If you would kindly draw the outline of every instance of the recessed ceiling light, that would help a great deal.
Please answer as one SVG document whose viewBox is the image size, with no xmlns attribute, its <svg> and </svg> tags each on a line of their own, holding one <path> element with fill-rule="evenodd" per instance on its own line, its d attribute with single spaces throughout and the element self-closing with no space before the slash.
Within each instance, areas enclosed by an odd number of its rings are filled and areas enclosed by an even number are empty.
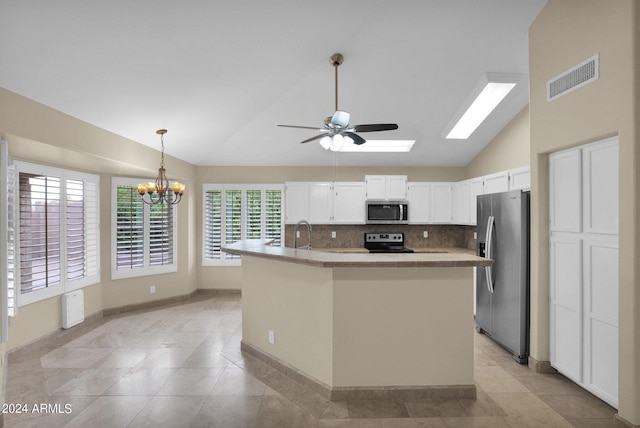
<svg viewBox="0 0 640 428">
<path fill-rule="evenodd" d="M 367 140 L 366 143 L 360 145 L 352 144 L 345 144 L 340 151 L 345 152 L 358 152 L 362 153 L 367 152 L 409 152 L 412 148 L 416 140 Z"/>
<path fill-rule="evenodd" d="M 516 85 L 522 76 L 518 74 L 512 74 L 486 73 L 467 99 L 453 121 L 455 124 L 446 128 L 450 131 L 446 133 L 446 139 L 467 139 Z"/>
</svg>

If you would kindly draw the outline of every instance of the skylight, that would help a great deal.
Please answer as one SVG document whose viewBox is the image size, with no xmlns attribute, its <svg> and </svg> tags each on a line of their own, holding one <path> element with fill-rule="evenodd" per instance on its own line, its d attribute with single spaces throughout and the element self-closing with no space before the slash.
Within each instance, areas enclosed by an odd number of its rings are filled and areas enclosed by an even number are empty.
<svg viewBox="0 0 640 428">
<path fill-rule="evenodd" d="M 517 84 L 520 79 L 520 75 L 512 74 L 508 74 L 486 73 L 479 83 L 473 90 L 460 110 L 461 114 L 457 114 L 454 119 L 455 123 L 446 135 L 445 139 L 467 139 Z"/>
</svg>

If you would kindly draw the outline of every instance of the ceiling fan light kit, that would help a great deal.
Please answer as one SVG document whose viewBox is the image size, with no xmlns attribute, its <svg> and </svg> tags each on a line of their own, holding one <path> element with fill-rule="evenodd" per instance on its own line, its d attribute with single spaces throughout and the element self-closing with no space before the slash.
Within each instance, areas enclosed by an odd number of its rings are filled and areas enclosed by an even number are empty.
<svg viewBox="0 0 640 428">
<path fill-rule="evenodd" d="M 337 52 L 331 56 L 330 61 L 335 71 L 335 111 L 332 116 L 326 118 L 322 127 L 301 126 L 291 125 L 277 125 L 281 127 L 308 129 L 319 131 L 322 133 L 302 141 L 300 143 L 307 143 L 312 141 L 319 140 L 320 145 L 327 150 L 336 151 L 341 151 L 348 145 L 361 145 L 368 142 L 356 133 L 362 132 L 373 132 L 399 129 L 397 124 L 377 124 L 349 125 L 350 113 L 338 109 L 338 67 L 343 63 L 344 59 L 343 55 Z"/>
</svg>

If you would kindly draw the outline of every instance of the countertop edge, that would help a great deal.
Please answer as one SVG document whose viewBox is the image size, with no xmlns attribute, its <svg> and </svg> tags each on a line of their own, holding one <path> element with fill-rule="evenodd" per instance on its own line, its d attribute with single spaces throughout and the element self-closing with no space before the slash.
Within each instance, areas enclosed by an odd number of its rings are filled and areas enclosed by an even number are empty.
<svg viewBox="0 0 640 428">
<path fill-rule="evenodd" d="M 460 253 L 452 252 L 452 248 L 446 248 L 447 252 L 423 252 L 396 254 L 342 253 L 318 251 L 311 249 L 296 249 L 276 246 L 272 246 L 273 240 L 263 239 L 243 240 L 221 247 L 222 251 L 232 254 L 249 256 L 325 268 L 356 268 L 369 267 L 392 268 L 429 267 L 468 267 L 487 266 L 493 264 L 492 260 L 464 253 L 469 251 L 462 248 Z"/>
</svg>

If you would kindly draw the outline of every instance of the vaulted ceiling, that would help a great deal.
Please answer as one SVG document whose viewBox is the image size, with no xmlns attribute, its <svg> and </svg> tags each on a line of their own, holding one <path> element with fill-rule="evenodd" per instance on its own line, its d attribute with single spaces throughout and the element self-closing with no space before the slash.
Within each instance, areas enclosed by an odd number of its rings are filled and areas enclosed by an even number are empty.
<svg viewBox="0 0 640 428">
<path fill-rule="evenodd" d="M 339 153 L 340 165 L 411 166 L 465 166 L 528 102 L 528 28 L 547 0 L 285 0 L 259 1 L 241 0 L 209 1 L 201 0 L 25 1 L 0 0 L 0 86 L 136 142 L 160 149 L 156 129 L 167 128 L 166 152 L 196 165 L 331 165 L 334 157 L 317 143 L 298 144 L 315 133 L 311 130 L 280 128 L 276 124 L 319 126 L 334 110 L 334 71 L 328 59 L 337 51 L 346 58 L 339 70 L 339 108 L 351 112 L 351 123 L 398 123 L 399 130 L 362 135 L 369 139 L 416 139 L 412 152 L 404 154 Z M 442 133 L 485 72 L 523 73 L 524 79 L 468 140 L 445 140 Z"/>
</svg>

